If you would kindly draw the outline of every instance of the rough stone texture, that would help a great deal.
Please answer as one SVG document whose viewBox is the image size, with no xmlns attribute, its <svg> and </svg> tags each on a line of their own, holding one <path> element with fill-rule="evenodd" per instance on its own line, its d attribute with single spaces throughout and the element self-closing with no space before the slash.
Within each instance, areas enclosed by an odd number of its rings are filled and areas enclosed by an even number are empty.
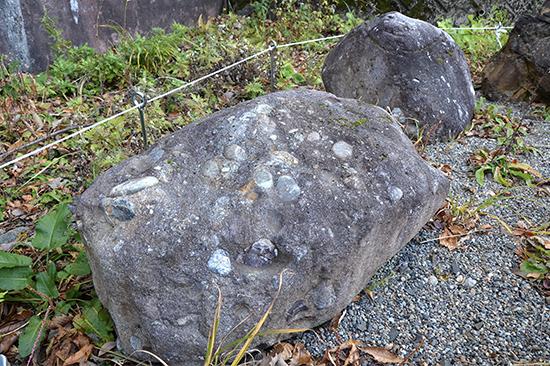
<svg viewBox="0 0 550 366">
<path fill-rule="evenodd" d="M 483 70 L 482 77 L 482 93 L 490 100 L 508 99 L 508 98 L 528 101 L 532 95 L 535 102 L 543 102 L 550 106 L 550 1 L 546 0 L 536 15 L 527 14 L 518 21 L 513 29 L 505 46 L 497 53 L 493 57 Z"/>
<path fill-rule="evenodd" d="M 472 119 L 475 102 L 475 96 L 467 62 L 462 51 L 447 33 L 423 21 L 413 19 L 396 12 L 392 12 L 370 20 L 357 27 L 345 36 L 327 56 L 322 72 L 323 81 L 327 91 L 341 97 L 360 99 L 383 107 L 399 108 L 407 119 L 407 134 L 414 134 L 418 128 L 425 126 L 423 133 L 424 137 L 443 118 L 441 123 L 430 136 L 430 141 L 445 140 L 456 137 Z"/>
<path fill-rule="evenodd" d="M 218 335 L 222 337 L 253 310 L 258 309 L 247 322 L 228 338 L 226 344 L 244 335 L 260 318 L 274 299 L 279 283 L 279 274 L 286 268 L 280 293 L 263 329 L 312 327 L 327 321 L 343 309 L 366 284 L 378 267 L 403 247 L 443 203 L 449 188 L 449 179 L 424 161 L 388 114 L 377 107 L 313 90 L 296 90 L 270 94 L 219 112 L 185 127 L 155 144 L 142 154 L 123 161 L 98 178 L 81 197 L 75 209 L 78 229 L 84 240 L 99 298 L 109 310 L 116 324 L 119 345 L 126 354 L 140 348 L 151 349 L 172 366 L 201 364 L 218 299 L 215 281 L 224 296 Z M 273 336 L 256 340 L 252 346 L 276 340 Z"/>
<path fill-rule="evenodd" d="M 221 0 L 110 0 L 40 0 L 34 1 L 0 0 L 0 54 L 8 55 L 11 60 L 19 60 L 23 70 L 35 72 L 43 71 L 52 62 L 49 45 L 52 41 L 40 21 L 44 14 L 44 8 L 48 11 L 49 15 L 57 19 L 56 27 L 63 30 L 63 35 L 76 46 L 87 44 L 101 52 L 106 51 L 112 43 L 118 41 L 118 33 L 111 27 L 102 26 L 124 27 L 130 35 L 140 34 L 144 35 L 154 28 L 170 28 L 174 22 L 193 26 L 201 14 L 203 17 L 216 16 L 220 13 L 225 2 Z"/>
</svg>

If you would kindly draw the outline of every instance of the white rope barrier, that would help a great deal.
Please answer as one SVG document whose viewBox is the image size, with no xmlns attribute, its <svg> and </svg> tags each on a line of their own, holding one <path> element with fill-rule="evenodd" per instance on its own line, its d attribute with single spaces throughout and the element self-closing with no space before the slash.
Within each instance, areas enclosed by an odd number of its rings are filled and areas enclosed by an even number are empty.
<svg viewBox="0 0 550 366">
<path fill-rule="evenodd" d="M 38 149 L 32 151 L 8 162 L 1 165 L 0 169 L 7 167 L 27 158 L 40 153 L 45 150 L 57 145 L 60 143 L 72 138 L 107 122 L 116 118 L 124 115 L 140 107 L 141 106 L 137 105 L 130 108 L 84 128 L 79 130 Z M 148 100 L 150 102 L 160 99 L 193 85 L 203 80 L 218 74 L 258 56 L 269 51 L 269 48 L 244 59 L 195 80 Z"/>
<path fill-rule="evenodd" d="M 291 47 L 311 43 L 342 38 L 346 35 L 333 36 L 304 41 L 295 42 L 282 45 L 277 45 L 273 42 L 268 48 L 255 54 L 209 74 L 175 88 L 148 100 L 149 103 L 178 92 L 201 81 L 221 73 L 270 51 L 280 48 Z M 53 142 L 1 165 L 0 169 L 7 167 L 27 158 L 40 153 L 60 143 L 70 139 L 96 127 L 128 113 L 139 108 L 140 104 L 135 106 L 79 130 Z M 511 29 L 514 27 L 501 27 L 500 25 L 496 27 L 490 27 L 484 28 L 480 27 L 468 28 L 439 28 L 445 30 L 497 30 L 497 40 L 500 45 L 499 37 L 503 29 Z"/>
</svg>

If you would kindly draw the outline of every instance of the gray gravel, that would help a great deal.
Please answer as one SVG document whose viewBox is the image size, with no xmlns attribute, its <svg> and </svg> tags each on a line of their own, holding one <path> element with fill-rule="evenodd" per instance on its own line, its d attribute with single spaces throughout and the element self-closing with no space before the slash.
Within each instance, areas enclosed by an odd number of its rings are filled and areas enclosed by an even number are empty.
<svg viewBox="0 0 550 366">
<path fill-rule="evenodd" d="M 513 365 L 528 362 L 550 362 L 550 299 L 545 299 L 527 282 L 511 273 L 511 269 L 519 265 L 519 257 L 512 252 L 516 249 L 515 238 L 495 220 L 483 214 L 476 226 L 487 224 L 494 225 L 488 231 L 472 233 L 461 248 L 451 251 L 440 245 L 436 238 L 442 232 L 426 227 L 401 251 L 380 269 L 367 287 L 372 290 L 374 301 L 367 295 L 349 305 L 339 328 L 341 340 L 356 339 L 368 346 L 386 347 L 403 359 L 416 349 L 420 342 L 425 341 L 408 361 L 413 365 Z M 452 169 L 452 192 L 464 205 L 475 191 L 474 202 L 480 202 L 505 189 L 487 177 L 484 187 L 479 186 L 468 170 L 467 159 L 478 148 L 486 147 L 492 151 L 497 148 L 496 140 L 473 137 L 462 137 L 459 142 L 429 145 L 425 151 L 426 159 L 434 164 L 448 164 Z M 504 204 L 510 208 L 493 207 L 483 210 L 502 219 L 513 229 L 519 219 L 526 219 L 535 224 L 550 221 L 550 199 L 547 192 L 526 186 L 512 191 L 521 198 L 505 200 Z M 530 117 L 523 122 L 531 128 L 525 142 L 538 148 L 543 154 L 516 155 L 519 161 L 529 164 L 546 178 L 550 177 L 550 123 Z M 334 334 L 323 326 L 316 330 L 322 342 L 311 331 L 300 337 L 312 355 L 322 355 L 329 346 L 337 344 Z M 516 106 L 512 106 L 516 115 L 525 116 Z M 374 365 L 375 361 L 365 361 L 363 365 Z"/>
</svg>

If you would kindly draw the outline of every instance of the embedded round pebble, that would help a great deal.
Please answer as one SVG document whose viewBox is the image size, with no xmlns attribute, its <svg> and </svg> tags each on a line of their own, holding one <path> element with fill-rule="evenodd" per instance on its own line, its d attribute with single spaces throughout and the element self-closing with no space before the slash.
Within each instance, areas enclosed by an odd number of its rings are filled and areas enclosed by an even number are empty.
<svg viewBox="0 0 550 366">
<path fill-rule="evenodd" d="M 209 160 L 204 164 L 202 169 L 201 171 L 202 175 L 208 178 L 215 179 L 220 173 L 220 168 L 217 162 L 213 160 Z"/>
<path fill-rule="evenodd" d="M 254 180 L 257 186 L 261 188 L 266 189 L 271 188 L 273 185 L 273 179 L 272 175 L 268 169 L 269 168 L 259 168 L 254 174 Z"/>
<path fill-rule="evenodd" d="M 243 148 L 236 144 L 231 144 L 225 148 L 223 154 L 225 158 L 229 160 L 240 161 L 244 160 L 246 157 L 246 153 Z"/>
<path fill-rule="evenodd" d="M 333 151 L 336 156 L 342 159 L 347 159 L 351 157 L 353 152 L 353 147 L 347 143 L 343 141 L 342 141 L 335 143 L 333 146 Z"/>
<path fill-rule="evenodd" d="M 207 266 L 208 269 L 213 272 L 223 276 L 228 274 L 232 271 L 231 262 L 229 255 L 226 251 L 221 249 L 216 249 L 208 261 Z"/>
<path fill-rule="evenodd" d="M 280 196 L 283 201 L 291 201 L 297 198 L 301 193 L 301 189 L 293 178 L 289 176 L 281 176 L 277 183 L 277 189 Z"/>
<path fill-rule="evenodd" d="M 307 137 L 307 141 L 316 141 L 320 140 L 320 134 L 317 132 L 310 132 Z"/>
<path fill-rule="evenodd" d="M 131 201 L 127 199 L 122 197 L 117 197 L 113 202 L 111 206 L 113 215 L 118 221 L 122 222 L 126 222 L 132 220 L 135 216 L 136 212 L 135 211 L 135 205 Z"/>
<path fill-rule="evenodd" d="M 396 187 L 391 187 L 389 190 L 390 200 L 394 203 L 398 202 L 403 196 L 403 192 L 400 188 Z"/>
</svg>

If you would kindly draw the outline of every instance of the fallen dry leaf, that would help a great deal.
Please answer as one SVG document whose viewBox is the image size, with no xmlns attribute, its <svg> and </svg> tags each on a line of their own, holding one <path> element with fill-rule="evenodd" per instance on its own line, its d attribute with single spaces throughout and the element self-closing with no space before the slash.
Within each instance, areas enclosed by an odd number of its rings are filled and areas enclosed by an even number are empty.
<svg viewBox="0 0 550 366">
<path fill-rule="evenodd" d="M 550 238 L 540 235 L 536 235 L 538 236 L 533 236 L 532 239 L 536 241 L 540 244 L 546 248 L 544 249 L 550 249 Z"/>
<path fill-rule="evenodd" d="M 453 250 L 457 248 L 457 237 L 453 236 L 452 232 L 450 231 L 448 227 L 445 227 L 443 232 L 444 233 L 440 234 L 439 239 L 440 245 L 447 247 L 449 250 Z"/>
<path fill-rule="evenodd" d="M 469 237 L 462 238 L 459 242 L 458 237 L 466 235 L 468 232 L 467 230 L 459 226 L 455 225 L 450 225 L 444 228 L 444 232 L 439 236 L 440 245 L 447 247 L 449 250 L 453 250 L 457 248 L 459 244 L 461 244 L 469 238 Z"/>
<path fill-rule="evenodd" d="M 375 301 L 373 293 L 373 291 L 368 290 L 364 290 L 364 291 L 369 297 L 372 301 Z"/>
<path fill-rule="evenodd" d="M 339 314 L 334 317 L 331 321 L 331 325 L 327 328 L 331 331 L 332 331 L 336 332 L 339 325 L 341 321 L 345 315 L 346 313 L 346 309 Z"/>
<path fill-rule="evenodd" d="M 116 346 L 116 341 L 112 341 L 105 343 L 100 349 L 98 355 L 100 357 L 107 353 L 107 351 L 109 351 L 115 348 Z"/>
<path fill-rule="evenodd" d="M 306 350 L 302 342 L 297 342 L 294 348 L 291 361 L 290 362 L 290 366 L 309 365 L 313 366 L 310 353 Z"/>
<path fill-rule="evenodd" d="M 285 361 L 290 359 L 292 357 L 294 348 L 291 344 L 287 343 L 277 343 L 273 348 L 269 354 L 273 358 L 278 355 Z"/>
<path fill-rule="evenodd" d="M 93 344 L 87 344 L 78 351 L 70 356 L 64 361 L 63 366 L 71 365 L 74 364 L 78 363 L 80 364 L 87 361 L 93 349 Z"/>
<path fill-rule="evenodd" d="M 374 357 L 375 360 L 379 362 L 386 363 L 400 363 L 404 360 L 400 358 L 391 353 L 383 348 L 379 347 L 363 347 L 360 349 L 364 352 L 369 354 Z"/>
</svg>

